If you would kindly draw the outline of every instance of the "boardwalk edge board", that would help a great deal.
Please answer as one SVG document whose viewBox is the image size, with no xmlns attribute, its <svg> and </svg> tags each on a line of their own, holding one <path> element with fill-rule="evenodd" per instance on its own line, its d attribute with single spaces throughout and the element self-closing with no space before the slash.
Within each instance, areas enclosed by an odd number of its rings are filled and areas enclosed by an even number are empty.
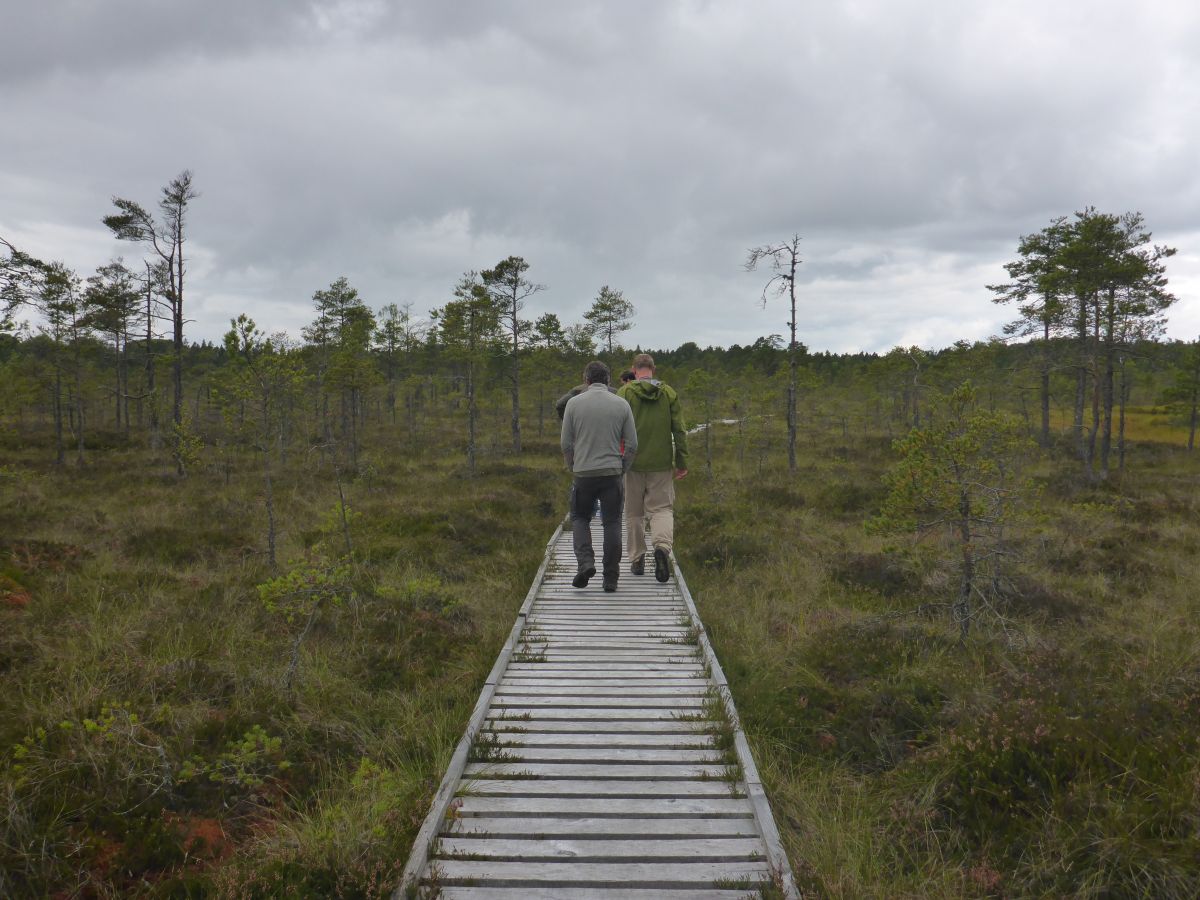
<svg viewBox="0 0 1200 900">
<path fill-rule="evenodd" d="M 728 685 L 681 571 L 674 565 L 672 584 L 624 578 L 618 595 L 574 592 L 563 579 L 574 567 L 566 521 L 550 537 L 538 571 L 484 685 L 414 842 L 393 900 L 431 895 L 450 897 L 611 897 L 622 896 L 729 897 L 768 888 L 792 900 L 799 897 L 772 812 Z M 472 756 L 481 735 L 503 747 L 525 748 L 526 756 Z M 711 748 L 716 728 L 724 728 L 727 767 L 720 767 Z M 711 722 L 699 690 L 703 682 L 726 722 Z M 487 827 L 445 833 L 451 812 L 458 819 Z M 649 841 L 645 860 L 637 858 L 638 840 Z M 736 783 L 727 774 L 736 759 Z M 512 714 L 523 727 L 506 725 Z"/>
<path fill-rule="evenodd" d="M 733 727 L 734 748 L 742 769 L 748 795 L 754 809 L 754 817 L 767 851 L 767 862 L 785 897 L 796 898 L 800 896 L 757 768 L 738 716 L 726 678 L 709 640 L 680 567 L 675 564 L 673 573 L 698 634 L 699 646 Z"/>
</svg>

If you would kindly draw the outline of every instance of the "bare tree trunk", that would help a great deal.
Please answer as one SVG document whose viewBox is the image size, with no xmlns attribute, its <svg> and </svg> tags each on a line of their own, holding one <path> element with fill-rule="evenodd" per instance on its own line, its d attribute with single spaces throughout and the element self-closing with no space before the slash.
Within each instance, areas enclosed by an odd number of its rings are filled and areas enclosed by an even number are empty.
<svg viewBox="0 0 1200 900">
<path fill-rule="evenodd" d="M 1088 378 L 1087 361 L 1088 357 L 1087 310 L 1087 299 L 1081 296 L 1078 300 L 1080 307 L 1080 314 L 1077 324 L 1078 330 L 1077 334 L 1078 342 L 1077 378 L 1074 417 L 1075 440 L 1080 459 L 1087 463 L 1086 437 L 1084 423 L 1084 412 L 1086 401 Z"/>
<path fill-rule="evenodd" d="M 1115 290 L 1110 287 L 1107 301 L 1104 343 L 1104 368 L 1101 389 L 1101 398 L 1103 406 L 1103 430 L 1101 441 L 1100 478 L 1105 480 L 1109 472 L 1109 461 L 1112 443 L 1114 395 L 1114 366 L 1116 349 L 1115 316 Z"/>
<path fill-rule="evenodd" d="M 276 526 L 273 497 L 273 485 L 270 467 L 269 443 L 262 451 L 265 494 L 265 501 L 268 520 L 268 557 L 270 566 L 273 570 L 277 568 L 276 543 Z"/>
<path fill-rule="evenodd" d="M 153 316 L 152 307 L 153 283 L 150 264 L 147 262 L 146 329 L 146 362 L 145 362 L 149 411 L 150 443 L 151 449 L 157 451 L 160 446 L 160 435 L 155 378 L 155 362 L 152 345 L 153 337 Z"/>
<path fill-rule="evenodd" d="M 56 366 L 53 399 L 53 408 L 56 450 L 56 465 L 65 465 L 65 447 L 64 436 L 61 374 Z"/>
<path fill-rule="evenodd" d="M 1125 467 L 1126 445 L 1125 437 L 1126 409 L 1131 390 L 1131 384 L 1127 374 L 1124 355 L 1120 362 L 1119 418 L 1117 448 L 1118 446 L 1118 470 L 1123 471 Z"/>
<path fill-rule="evenodd" d="M 124 429 L 127 436 L 130 432 L 129 385 L 129 362 L 128 358 L 129 340 L 129 335 L 126 331 L 123 336 L 122 352 L 119 358 L 119 380 L 122 386 L 122 397 L 124 405 Z"/>
<path fill-rule="evenodd" d="M 1189 426 L 1189 434 L 1187 448 L 1189 452 L 1194 451 L 1198 420 L 1200 417 L 1200 387 L 1194 381 L 1191 396 L 1191 404 Z"/>
<path fill-rule="evenodd" d="M 1041 374 L 1041 442 L 1043 447 L 1050 447 L 1050 368 L 1051 364 L 1049 344 L 1050 336 L 1050 325 L 1048 320 L 1044 326 Z"/>
<path fill-rule="evenodd" d="M 971 614 L 971 594 L 973 589 L 975 573 L 975 564 L 970 521 L 970 498 L 968 492 L 964 491 L 960 494 L 959 512 L 960 516 L 959 525 L 961 548 L 961 576 L 959 596 L 954 605 L 954 616 L 959 625 L 961 642 L 968 638 Z"/>
<path fill-rule="evenodd" d="M 467 374 L 467 396 L 468 430 L 467 456 L 469 473 L 473 476 L 476 471 L 476 423 L 477 413 L 475 400 L 474 365 L 473 361 L 468 363 Z"/>
<path fill-rule="evenodd" d="M 713 418 L 713 411 L 711 405 L 706 405 L 706 412 L 707 424 L 705 428 L 705 441 L 706 469 L 710 477 L 713 473 L 712 433 L 714 425 Z"/>
<path fill-rule="evenodd" d="M 344 540 L 348 557 L 353 554 L 353 549 L 348 522 L 347 508 L 340 468 L 335 464 L 334 469 L 336 482 L 339 495 L 339 508 Z"/>
<path fill-rule="evenodd" d="M 797 470 L 796 451 L 797 421 L 796 402 L 798 373 L 797 344 L 796 332 L 797 328 L 795 285 L 795 275 L 798 264 L 798 248 L 794 248 L 790 256 L 790 268 L 788 282 L 790 305 L 789 327 L 790 331 L 789 356 L 789 382 L 787 399 L 788 405 L 788 452 L 789 472 L 794 474 Z"/>
<path fill-rule="evenodd" d="M 310 632 L 319 616 L 323 600 L 319 597 L 310 612 L 304 628 L 298 636 L 293 644 L 289 665 L 284 678 L 284 689 L 291 692 L 294 679 L 298 669 L 300 649 L 302 644 Z"/>
<path fill-rule="evenodd" d="M 513 349 L 513 358 L 511 378 L 512 384 L 512 417 L 511 426 L 513 451 L 518 454 L 522 452 L 520 420 L 520 362 L 518 341 L 519 335 L 514 330 Z"/>
<path fill-rule="evenodd" d="M 82 363 L 79 357 L 78 340 L 76 340 L 74 366 L 75 406 L 77 422 L 76 436 L 77 440 L 77 456 L 76 465 L 81 468 L 84 464 L 84 405 L 82 389 Z"/>
<path fill-rule="evenodd" d="M 118 431 L 122 429 L 122 403 L 124 399 L 124 393 L 122 379 L 122 358 L 120 346 L 120 334 L 116 333 L 114 338 L 115 366 L 115 424 Z"/>
</svg>

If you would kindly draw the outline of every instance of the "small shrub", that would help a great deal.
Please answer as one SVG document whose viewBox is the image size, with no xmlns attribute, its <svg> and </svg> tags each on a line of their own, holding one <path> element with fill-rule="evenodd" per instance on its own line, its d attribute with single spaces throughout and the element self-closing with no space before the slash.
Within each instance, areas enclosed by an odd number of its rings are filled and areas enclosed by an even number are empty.
<svg viewBox="0 0 1200 900">
<path fill-rule="evenodd" d="M 831 563 L 831 572 L 836 579 L 845 584 L 869 589 L 885 597 L 892 597 L 912 593 L 920 587 L 920 580 L 895 554 L 846 551 L 839 554 Z"/>
</svg>

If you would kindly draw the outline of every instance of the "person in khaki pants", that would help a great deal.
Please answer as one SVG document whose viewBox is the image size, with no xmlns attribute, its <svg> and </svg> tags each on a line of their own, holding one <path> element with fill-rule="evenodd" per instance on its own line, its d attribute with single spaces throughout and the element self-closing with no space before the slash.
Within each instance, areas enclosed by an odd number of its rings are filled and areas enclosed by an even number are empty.
<svg viewBox="0 0 1200 900">
<path fill-rule="evenodd" d="M 627 529 L 627 551 L 631 561 L 630 571 L 636 575 L 644 575 L 647 551 L 645 524 L 648 517 L 653 548 L 656 580 L 666 583 L 671 577 L 671 555 L 673 547 L 673 521 L 674 481 L 687 476 L 687 442 L 678 395 L 670 386 L 656 379 L 654 361 L 648 354 L 640 354 L 633 359 L 634 380 L 624 385 L 618 393 L 632 408 L 638 438 L 638 452 L 625 478 L 625 502 Z"/>
</svg>

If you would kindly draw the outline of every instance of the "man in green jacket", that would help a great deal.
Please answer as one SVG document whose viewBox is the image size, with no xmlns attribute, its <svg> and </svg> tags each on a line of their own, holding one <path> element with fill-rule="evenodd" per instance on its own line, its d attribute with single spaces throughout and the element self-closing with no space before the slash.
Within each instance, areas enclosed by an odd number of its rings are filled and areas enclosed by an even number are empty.
<svg viewBox="0 0 1200 900">
<path fill-rule="evenodd" d="M 625 475 L 625 498 L 628 554 L 631 560 L 631 572 L 636 575 L 644 575 L 646 546 L 645 522 L 648 517 L 653 548 L 656 580 L 666 583 L 671 577 L 671 556 L 673 545 L 673 523 L 674 481 L 687 476 L 687 442 L 678 395 L 670 386 L 656 379 L 654 360 L 647 354 L 640 354 L 633 359 L 634 380 L 623 386 L 618 393 L 630 404 L 637 432 L 638 450 L 631 469 Z"/>
</svg>

